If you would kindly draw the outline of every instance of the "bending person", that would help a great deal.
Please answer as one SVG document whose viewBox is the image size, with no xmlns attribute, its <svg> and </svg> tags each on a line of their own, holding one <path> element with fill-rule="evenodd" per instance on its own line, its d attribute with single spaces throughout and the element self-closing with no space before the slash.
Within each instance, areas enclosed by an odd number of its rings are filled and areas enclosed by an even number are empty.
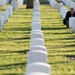
<svg viewBox="0 0 75 75">
<path fill-rule="evenodd" d="M 68 29 L 69 27 L 69 18 L 71 17 L 75 17 L 75 13 L 74 8 L 70 8 L 70 11 L 67 12 L 64 20 L 63 21 L 64 25 L 65 23 Z"/>
</svg>

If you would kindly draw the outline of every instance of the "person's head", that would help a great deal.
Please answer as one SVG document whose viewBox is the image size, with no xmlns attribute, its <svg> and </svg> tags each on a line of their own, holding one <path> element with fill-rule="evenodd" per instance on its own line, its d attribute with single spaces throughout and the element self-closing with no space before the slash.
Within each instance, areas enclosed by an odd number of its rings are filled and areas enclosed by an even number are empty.
<svg viewBox="0 0 75 75">
<path fill-rule="evenodd" d="M 70 8 L 71 15 L 72 14 L 74 14 L 74 8 Z"/>
</svg>

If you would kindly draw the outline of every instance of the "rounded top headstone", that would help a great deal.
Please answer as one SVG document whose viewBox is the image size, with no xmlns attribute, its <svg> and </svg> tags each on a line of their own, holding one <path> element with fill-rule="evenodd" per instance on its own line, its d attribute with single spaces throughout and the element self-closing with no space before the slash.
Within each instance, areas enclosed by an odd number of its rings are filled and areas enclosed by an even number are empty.
<svg viewBox="0 0 75 75">
<path fill-rule="evenodd" d="M 33 73 L 29 73 L 25 75 L 47 75 L 49 74 L 39 72 L 35 72 Z"/>
</svg>

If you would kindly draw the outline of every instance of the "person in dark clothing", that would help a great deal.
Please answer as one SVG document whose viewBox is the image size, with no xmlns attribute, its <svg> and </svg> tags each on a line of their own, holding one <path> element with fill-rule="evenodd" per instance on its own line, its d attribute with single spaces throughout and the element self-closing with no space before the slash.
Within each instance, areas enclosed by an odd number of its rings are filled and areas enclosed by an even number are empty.
<svg viewBox="0 0 75 75">
<path fill-rule="evenodd" d="M 69 27 L 69 18 L 71 17 L 75 17 L 75 13 L 74 8 L 70 8 L 70 11 L 67 12 L 64 20 L 63 19 L 63 23 L 67 26 L 68 29 Z"/>
</svg>

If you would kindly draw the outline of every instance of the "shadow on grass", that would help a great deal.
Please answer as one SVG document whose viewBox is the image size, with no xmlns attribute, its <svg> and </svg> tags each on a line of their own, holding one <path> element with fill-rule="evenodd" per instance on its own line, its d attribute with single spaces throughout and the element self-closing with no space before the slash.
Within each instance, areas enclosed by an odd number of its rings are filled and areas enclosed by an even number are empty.
<svg viewBox="0 0 75 75">
<path fill-rule="evenodd" d="M 63 40 L 75 40 L 75 37 L 70 37 L 68 38 L 63 38 Z M 69 34 L 71 34 L 70 32 Z"/>
<path fill-rule="evenodd" d="M 7 38 L 11 41 L 15 40 L 13 41 L 20 40 L 30 40 L 30 37 L 19 38 L 15 38 L 9 37 Z M 0 38 L 1 41 L 6 41 L 6 39 L 2 38 Z"/>
<path fill-rule="evenodd" d="M 21 62 L 23 63 L 15 63 L 2 65 L 0 66 L 0 70 L 10 69 L 12 68 L 9 68 L 14 66 L 15 67 L 20 65 L 23 66 L 24 66 L 28 63 L 24 62 Z"/>
<path fill-rule="evenodd" d="M 4 53 L 2 54 L 7 53 L 22 53 L 26 54 L 29 50 L 28 48 L 27 50 L 23 50 L 13 51 L 9 50 L 11 51 L 7 50 L 3 51 L 4 50 L 0 50 L 0 53 Z"/>
<path fill-rule="evenodd" d="M 66 51 L 62 51 L 65 52 L 75 52 L 75 50 L 68 50 Z"/>
<path fill-rule="evenodd" d="M 28 48 L 28 50 L 23 50 L 13 51 L 10 53 L 22 53 L 26 54 L 29 50 Z"/>
<path fill-rule="evenodd" d="M 75 55 L 65 55 L 65 57 L 68 57 L 66 58 L 71 57 L 75 57 Z"/>
<path fill-rule="evenodd" d="M 75 55 L 70 55 L 66 54 L 62 54 L 56 55 L 58 54 L 54 55 L 48 55 L 48 57 L 52 57 L 59 56 L 65 57 L 63 56 L 67 57 L 71 57 L 69 56 L 74 57 L 75 57 Z"/>
<path fill-rule="evenodd" d="M 28 40 L 26 39 L 30 40 L 30 37 L 25 37 L 23 38 L 12 38 L 12 40 Z"/>
<path fill-rule="evenodd" d="M 65 38 L 62 37 L 58 38 L 49 38 L 49 40 L 53 40 L 58 41 L 62 40 L 64 44 L 65 42 L 66 40 L 67 42 L 70 41 L 72 41 L 69 43 L 74 43 L 75 41 L 75 37 L 69 37 Z M 60 35 L 65 34 L 73 34 L 68 32 L 60 33 L 51 33 L 50 31 L 50 34 L 56 34 L 57 35 L 62 34 Z M 70 44 L 68 45 L 63 46 L 66 47 L 64 46 L 68 47 L 75 47 L 75 44 Z"/>
<path fill-rule="evenodd" d="M 67 55 L 65 56 L 67 60 L 75 61 L 75 55 Z"/>
<path fill-rule="evenodd" d="M 75 47 L 75 44 L 72 44 L 64 46 L 65 47 Z"/>
<path fill-rule="evenodd" d="M 22 73 L 20 74 L 16 73 L 18 74 L 14 73 L 12 74 L 10 73 L 8 74 L 2 74 L 5 75 L 25 75 Z"/>
<path fill-rule="evenodd" d="M 60 33 L 62 32 L 58 33 L 51 33 L 54 34 L 71 34 L 73 33 L 67 32 Z M 65 38 L 62 40 L 68 40 L 73 38 L 67 38 L 69 39 Z"/>
<path fill-rule="evenodd" d="M 65 62 L 58 62 L 48 63 L 51 64 L 61 64 L 70 63 L 67 61 L 63 61 Z"/>
<path fill-rule="evenodd" d="M 42 28 L 42 30 L 59 30 L 66 29 L 68 28 Z"/>
<path fill-rule="evenodd" d="M 32 23 L 30 22 L 9 22 L 9 23 L 14 25 L 15 23 L 15 25 L 17 24 L 21 25 L 19 24 L 23 24 L 26 25 Z M 12 18 L 14 18 L 13 16 Z M 9 24 L 9 26 L 10 26 L 10 25 Z"/>
<path fill-rule="evenodd" d="M 10 31 L 30 31 L 32 29 L 30 28 L 24 28 L 26 27 L 22 28 L 24 27 L 17 28 L 19 27 L 15 28 L 17 27 L 13 28 L 6 28 L 3 30 Z"/>
<path fill-rule="evenodd" d="M 55 50 L 58 52 L 63 52 L 61 53 L 68 52 L 75 52 L 75 50 Z M 61 56 L 63 55 L 58 55 Z"/>
<path fill-rule="evenodd" d="M 0 11 L 5 11 L 5 9 L 1 9 L 0 7 Z"/>
</svg>

